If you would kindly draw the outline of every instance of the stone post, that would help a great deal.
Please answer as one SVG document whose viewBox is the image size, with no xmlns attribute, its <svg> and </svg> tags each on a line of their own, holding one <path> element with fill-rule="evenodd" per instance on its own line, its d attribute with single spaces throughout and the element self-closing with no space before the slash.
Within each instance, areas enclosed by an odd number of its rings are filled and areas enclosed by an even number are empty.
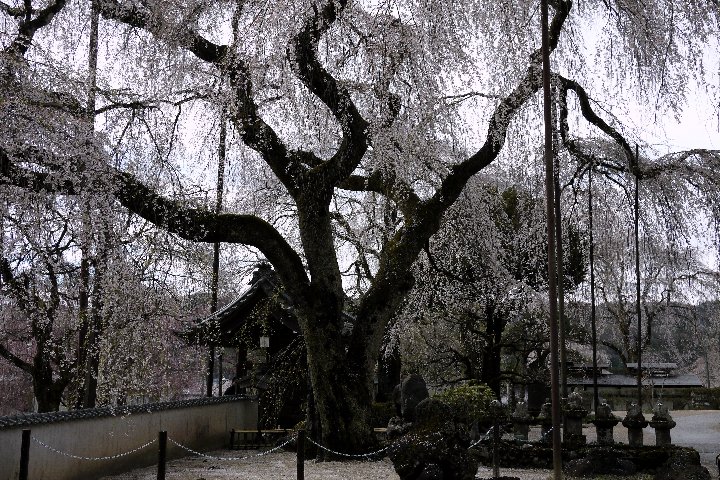
<svg viewBox="0 0 720 480">
<path fill-rule="evenodd" d="M 581 394 L 577 392 L 573 392 L 569 394 L 564 410 L 566 420 L 565 425 L 564 440 L 567 445 L 574 446 L 586 445 L 586 437 L 582 433 L 582 424 L 583 420 L 588 413 L 583 404 L 583 400 Z"/>
<path fill-rule="evenodd" d="M 519 440 L 528 440 L 529 427 L 533 420 L 532 417 L 529 413 L 527 405 L 523 402 L 518 402 L 514 411 L 511 416 L 511 420 L 513 425 L 514 437 Z"/>
<path fill-rule="evenodd" d="M 632 403 L 628 409 L 626 417 L 622 420 L 622 424 L 628 429 L 629 446 L 643 446 L 643 428 L 647 426 L 648 422 L 643 415 L 641 407 L 635 403 Z"/>
<path fill-rule="evenodd" d="M 552 443 L 551 432 L 553 423 L 552 420 L 552 406 L 548 399 L 546 401 L 541 408 L 540 413 L 537 418 L 541 426 L 541 434 L 540 443 Z"/>
<path fill-rule="evenodd" d="M 597 442 L 602 445 L 610 445 L 614 444 L 613 429 L 620 421 L 612 412 L 610 406 L 606 403 L 602 403 L 597 409 L 596 415 L 592 423 L 595 425 L 597 434 Z"/>
<path fill-rule="evenodd" d="M 671 439 L 670 430 L 676 426 L 676 422 L 674 421 L 669 413 L 668 408 L 661 403 L 658 403 L 653 411 L 653 416 L 649 423 L 651 427 L 655 429 L 656 439 L 656 446 L 667 446 L 671 445 Z"/>
</svg>

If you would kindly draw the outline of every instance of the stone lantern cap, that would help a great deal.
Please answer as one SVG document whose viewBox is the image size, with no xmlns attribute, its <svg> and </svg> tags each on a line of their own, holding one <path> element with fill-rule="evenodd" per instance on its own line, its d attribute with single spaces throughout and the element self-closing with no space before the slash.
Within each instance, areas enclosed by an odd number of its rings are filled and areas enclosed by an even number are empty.
<svg viewBox="0 0 720 480">
<path fill-rule="evenodd" d="M 583 399 L 581 394 L 577 392 L 573 392 L 568 395 L 566 404 L 564 409 L 565 413 L 568 417 L 577 418 L 582 418 L 586 416 L 589 410 L 585 409 L 583 403 Z"/>
<path fill-rule="evenodd" d="M 648 425 L 648 422 L 645 418 L 639 405 L 633 402 L 628 409 L 626 417 L 622 421 L 623 426 L 627 428 L 638 428 L 642 429 Z"/>
<path fill-rule="evenodd" d="M 610 406 L 606 403 L 603 403 L 597 407 L 595 418 L 591 422 L 598 427 L 605 428 L 613 427 L 620 422 L 620 419 L 612 413 Z"/>
<path fill-rule="evenodd" d="M 653 417 L 649 423 L 651 427 L 658 429 L 670 429 L 676 426 L 676 422 L 672 418 L 668 410 L 667 406 L 663 405 L 663 404 L 659 402 L 653 410 Z"/>
</svg>

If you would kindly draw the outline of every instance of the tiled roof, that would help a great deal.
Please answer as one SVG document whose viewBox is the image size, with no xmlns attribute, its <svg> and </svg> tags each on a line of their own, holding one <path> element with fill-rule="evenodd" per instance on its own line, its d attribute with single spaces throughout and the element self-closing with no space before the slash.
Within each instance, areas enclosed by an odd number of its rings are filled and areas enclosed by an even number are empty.
<svg viewBox="0 0 720 480">
<path fill-rule="evenodd" d="M 653 385 L 657 387 L 665 386 L 670 388 L 687 387 L 702 387 L 704 386 L 697 375 L 693 374 L 681 374 L 664 377 L 649 377 L 643 378 L 643 385 Z M 598 386 L 609 387 L 629 387 L 637 385 L 637 377 L 633 375 L 621 374 L 599 375 L 597 380 Z M 570 376 L 567 380 L 568 385 L 575 386 L 593 386 L 593 379 L 591 376 L 587 377 L 574 377 Z"/>
</svg>

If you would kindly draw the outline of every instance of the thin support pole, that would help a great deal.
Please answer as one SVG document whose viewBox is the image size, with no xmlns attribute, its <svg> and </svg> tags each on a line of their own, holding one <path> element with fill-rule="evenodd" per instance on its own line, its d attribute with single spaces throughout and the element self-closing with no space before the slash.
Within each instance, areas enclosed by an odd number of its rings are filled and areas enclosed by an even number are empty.
<svg viewBox="0 0 720 480">
<path fill-rule="evenodd" d="M 549 39 L 548 14 L 548 0 L 541 0 L 542 46 L 545 139 L 545 177 L 548 253 L 548 286 L 549 308 L 550 352 L 551 393 L 552 416 L 553 474 L 554 480 L 560 480 L 562 476 L 562 452 L 560 422 L 561 415 L 560 410 L 559 380 L 558 329 L 557 282 L 555 231 L 553 160 L 552 116 L 551 110 Z"/>
<path fill-rule="evenodd" d="M 166 471 L 167 449 L 167 431 L 160 431 L 158 435 L 158 461 L 157 480 L 165 480 Z"/>
<path fill-rule="evenodd" d="M 567 374 L 567 357 L 566 340 L 567 324 L 565 316 L 564 264 L 563 262 L 564 252 L 562 242 L 562 230 L 560 198 L 561 194 L 558 169 L 559 165 L 556 160 L 555 165 L 554 179 L 555 199 L 554 205 L 556 218 L 556 227 L 555 231 L 556 239 L 558 280 L 558 307 L 560 355 L 560 377 L 561 397 L 566 400 L 568 395 Z"/>
<path fill-rule="evenodd" d="M 19 480 L 28 480 L 29 472 L 29 458 L 30 450 L 31 430 L 25 428 L 22 432 L 21 448 L 20 463 Z"/>
<path fill-rule="evenodd" d="M 596 416 L 599 402 L 599 396 L 597 380 L 597 338 L 596 315 L 595 281 L 594 258 L 594 243 L 593 220 L 593 193 L 592 189 L 593 165 L 591 162 L 588 178 L 588 199 L 589 243 L 590 290 L 591 304 L 590 316 L 591 320 L 592 350 L 593 372 L 593 398 L 594 412 Z"/>
<path fill-rule="evenodd" d="M 223 106 L 220 116 L 220 125 L 218 149 L 218 163 L 216 187 L 216 198 L 215 213 L 219 215 L 222 211 L 224 187 L 225 167 L 227 152 L 227 127 L 226 122 L 227 112 Z M 211 284 L 211 298 L 210 313 L 216 313 L 218 304 L 219 271 L 220 259 L 220 243 L 216 242 L 213 245 L 213 254 Z M 211 345 L 209 354 L 207 379 L 206 384 L 206 396 L 213 397 L 212 388 L 213 390 L 215 363 L 215 346 Z M 221 346 L 219 349 L 218 368 L 218 396 L 222 396 L 223 392 L 223 350 Z M 211 342 L 218 342 L 222 339 L 210 339 Z"/>
<path fill-rule="evenodd" d="M 637 331 L 637 385 L 638 405 L 642 410 L 642 366 L 641 362 L 642 350 L 642 328 L 641 311 L 640 262 L 639 239 L 639 154 L 638 147 L 636 144 L 635 164 L 636 170 L 634 175 L 635 179 L 634 206 L 634 231 L 635 253 L 636 296 L 636 313 L 638 326 Z"/>
<path fill-rule="evenodd" d="M 305 450 L 305 442 L 306 430 L 302 429 L 298 431 L 297 444 L 297 480 L 304 480 L 304 472 Z"/>
</svg>

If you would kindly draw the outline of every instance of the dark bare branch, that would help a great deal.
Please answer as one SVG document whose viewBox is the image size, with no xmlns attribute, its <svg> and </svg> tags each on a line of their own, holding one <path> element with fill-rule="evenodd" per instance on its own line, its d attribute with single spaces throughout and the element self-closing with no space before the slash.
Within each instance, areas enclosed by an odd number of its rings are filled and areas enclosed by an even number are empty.
<svg viewBox="0 0 720 480">
<path fill-rule="evenodd" d="M 32 17 L 32 9 L 29 4 L 31 2 L 26 2 L 26 7 L 23 11 L 24 19 L 18 26 L 18 33 L 16 37 L 5 51 L 13 56 L 21 57 L 26 53 L 36 32 L 50 23 L 58 12 L 65 6 L 67 0 L 57 0 L 43 9 L 37 11 L 34 20 Z"/>
<path fill-rule="evenodd" d="M 320 39 L 337 19 L 347 5 L 347 0 L 329 0 L 319 10 L 315 5 L 313 15 L 306 20 L 302 29 L 291 42 L 287 50 L 291 68 L 308 89 L 326 105 L 336 118 L 343 132 L 343 137 L 339 149 L 328 162 L 318 166 L 318 175 L 324 179 L 328 187 L 335 186 L 352 173 L 359 163 L 367 148 L 368 142 L 366 129 L 368 124 L 357 109 L 346 88 L 340 86 L 335 79 L 325 69 L 317 58 L 317 50 Z"/>
</svg>

